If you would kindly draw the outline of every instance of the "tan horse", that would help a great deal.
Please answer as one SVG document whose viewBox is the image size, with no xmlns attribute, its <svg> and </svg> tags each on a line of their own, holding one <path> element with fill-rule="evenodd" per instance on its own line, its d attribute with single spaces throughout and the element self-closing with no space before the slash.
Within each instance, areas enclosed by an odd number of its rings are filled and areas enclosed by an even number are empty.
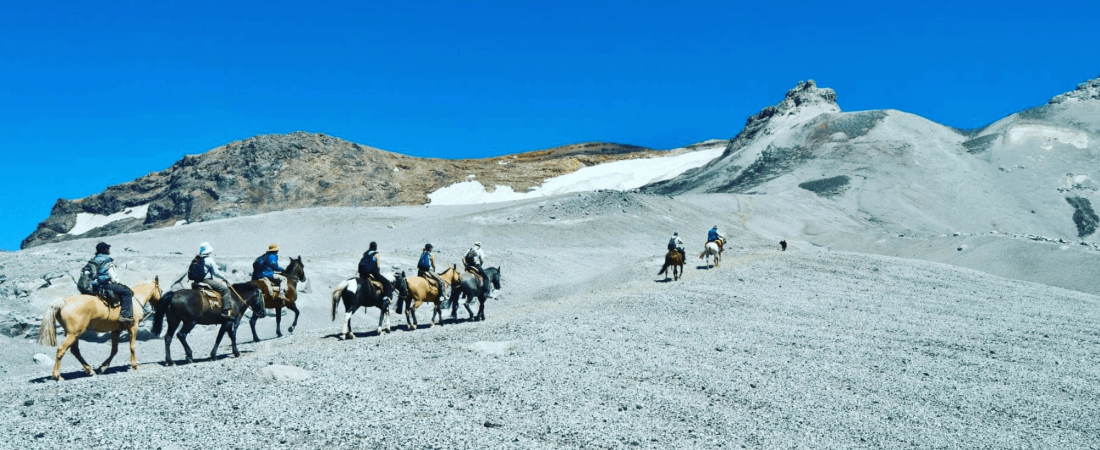
<svg viewBox="0 0 1100 450">
<path fill-rule="evenodd" d="M 405 313 L 409 330 L 414 330 L 418 328 L 415 312 L 424 302 L 430 302 L 434 304 L 434 308 L 429 327 L 434 326 L 436 315 L 439 315 L 439 324 L 443 326 L 442 301 L 440 289 L 426 278 L 420 277 L 406 277 L 405 272 L 395 274 L 395 285 L 399 294 L 398 301 L 398 314 L 400 314 L 403 306 L 406 308 Z M 448 285 L 455 285 L 459 280 L 460 274 L 454 265 L 438 276 Z"/>
<path fill-rule="evenodd" d="M 123 328 L 119 326 L 118 318 L 120 313 L 120 307 L 108 308 L 104 301 L 94 296 L 86 295 L 76 295 L 49 305 L 43 317 L 38 338 L 39 345 L 56 346 L 56 324 L 60 323 L 65 331 L 66 337 L 58 349 L 52 376 L 55 380 L 60 380 L 60 365 L 63 355 L 71 348 L 74 355 L 89 375 L 104 371 L 116 354 L 121 332 L 125 330 L 129 332 L 130 346 L 130 365 L 133 370 L 138 369 L 135 351 L 138 324 L 143 320 L 143 307 L 150 302 L 156 303 L 160 301 L 162 294 L 158 277 L 151 281 L 142 283 L 133 287 L 133 312 L 134 320 L 129 327 Z M 112 347 L 110 355 L 99 368 L 94 371 L 83 358 L 79 350 L 79 337 L 89 329 L 98 332 L 111 332 Z"/>
<path fill-rule="evenodd" d="M 705 264 L 709 265 L 710 256 L 714 256 L 714 267 L 719 267 L 720 263 L 721 255 L 725 241 L 723 238 L 718 241 L 714 241 L 708 242 L 705 246 L 705 250 L 700 254 L 699 258 L 702 259 L 706 258 Z"/>
<path fill-rule="evenodd" d="M 674 280 L 679 280 L 683 272 L 683 258 L 679 251 L 672 249 L 674 250 L 669 250 L 665 257 L 664 265 L 658 275 L 666 274 L 665 280 L 668 280 L 668 270 L 671 266 Z"/>
</svg>

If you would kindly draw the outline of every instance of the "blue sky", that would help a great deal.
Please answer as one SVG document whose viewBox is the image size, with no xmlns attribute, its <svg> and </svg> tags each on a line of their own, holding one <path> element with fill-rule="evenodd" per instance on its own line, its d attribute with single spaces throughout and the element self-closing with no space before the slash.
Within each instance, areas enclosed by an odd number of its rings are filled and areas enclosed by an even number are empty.
<svg viewBox="0 0 1100 450">
<path fill-rule="evenodd" d="M 889 2 L 559 1 L 322 2 L 3 2 L 0 9 L 0 144 L 6 170 L 0 181 L 0 249 L 12 250 L 45 219 L 57 198 L 80 198 L 171 165 L 181 157 L 258 134 L 299 131 L 322 132 L 367 145 L 418 156 L 483 157 L 597 140 L 666 148 L 737 134 L 748 115 L 778 101 L 797 81 L 811 78 L 836 90 L 843 110 L 894 108 L 960 128 L 977 127 L 1043 102 L 1100 73 L 1097 51 L 1099 2 L 926 2 L 916 5 Z"/>
</svg>

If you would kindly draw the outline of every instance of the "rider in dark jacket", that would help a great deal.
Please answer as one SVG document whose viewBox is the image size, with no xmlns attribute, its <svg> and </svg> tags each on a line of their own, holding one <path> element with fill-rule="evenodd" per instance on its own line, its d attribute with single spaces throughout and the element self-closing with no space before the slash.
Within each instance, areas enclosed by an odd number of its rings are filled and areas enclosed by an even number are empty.
<svg viewBox="0 0 1100 450">
<path fill-rule="evenodd" d="M 435 270 L 434 258 L 431 253 L 433 246 L 429 243 L 425 245 L 417 266 L 418 270 L 418 276 L 434 280 L 437 284 L 441 297 L 450 298 L 450 290 L 448 285 L 444 283 L 442 279 L 436 274 Z"/>
<path fill-rule="evenodd" d="M 133 323 L 132 300 L 133 293 L 128 287 L 117 282 L 116 268 L 110 255 L 110 245 L 102 242 L 96 245 L 96 254 L 92 260 L 99 269 L 93 285 L 99 296 L 106 298 L 112 293 L 116 295 L 120 302 L 120 313 L 118 321 L 122 325 Z"/>
<path fill-rule="evenodd" d="M 373 279 L 379 281 L 383 286 L 383 298 L 392 298 L 393 287 L 392 283 L 380 273 L 380 266 L 379 266 L 377 246 L 376 242 L 370 242 L 368 251 L 364 253 L 362 258 L 359 263 L 358 268 L 359 276 L 366 280 Z"/>
</svg>

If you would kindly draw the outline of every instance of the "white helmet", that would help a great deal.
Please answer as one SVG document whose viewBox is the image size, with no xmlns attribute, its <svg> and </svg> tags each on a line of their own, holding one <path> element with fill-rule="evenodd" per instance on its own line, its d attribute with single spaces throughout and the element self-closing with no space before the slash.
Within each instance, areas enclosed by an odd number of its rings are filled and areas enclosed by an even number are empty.
<svg viewBox="0 0 1100 450">
<path fill-rule="evenodd" d="M 481 245 L 480 241 L 478 241 L 473 244 L 477 247 L 480 247 Z"/>
<path fill-rule="evenodd" d="M 213 250 L 212 246 L 207 242 L 202 242 L 199 247 L 199 255 L 204 257 L 212 254 Z"/>
</svg>

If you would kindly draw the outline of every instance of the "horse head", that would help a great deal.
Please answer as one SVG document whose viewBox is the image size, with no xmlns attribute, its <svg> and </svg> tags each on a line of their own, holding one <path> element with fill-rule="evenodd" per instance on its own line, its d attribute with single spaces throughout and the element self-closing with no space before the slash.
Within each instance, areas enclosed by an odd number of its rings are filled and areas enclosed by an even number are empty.
<svg viewBox="0 0 1100 450">
<path fill-rule="evenodd" d="M 255 316 L 262 318 L 266 316 L 266 311 L 264 307 L 262 292 L 259 287 L 250 283 L 241 283 L 233 286 L 238 295 L 242 297 L 241 299 L 248 308 L 250 308 Z"/>
<path fill-rule="evenodd" d="M 490 267 L 484 269 L 489 278 L 493 285 L 493 288 L 498 290 L 501 289 L 501 284 L 500 267 Z"/>
<path fill-rule="evenodd" d="M 284 274 L 299 281 L 306 282 L 306 275 L 304 269 L 304 264 L 300 255 L 299 255 L 297 259 L 291 257 L 291 262 L 285 270 Z"/>
</svg>

